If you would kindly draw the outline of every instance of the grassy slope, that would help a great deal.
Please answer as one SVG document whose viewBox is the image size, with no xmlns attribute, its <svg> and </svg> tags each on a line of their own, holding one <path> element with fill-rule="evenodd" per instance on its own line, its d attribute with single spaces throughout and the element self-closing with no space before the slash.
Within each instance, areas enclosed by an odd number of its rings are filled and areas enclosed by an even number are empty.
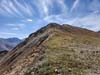
<svg viewBox="0 0 100 75">
<path fill-rule="evenodd" d="M 100 38 L 99 34 L 91 31 L 69 26 L 65 27 L 60 26 L 56 25 L 55 27 L 54 24 L 52 28 L 52 26 L 48 26 L 43 28 L 35 33 L 30 35 L 28 39 L 25 39 L 27 40 L 23 42 L 12 51 L 5 56 L 4 60 L 2 60 L 0 68 L 0 75 L 86 75 L 89 73 L 100 73 Z M 54 71 L 57 70 L 61 73 L 59 74 L 58 74 Z"/>
<path fill-rule="evenodd" d="M 100 44 L 100 39 L 98 38 L 93 37 L 89 36 L 81 35 L 76 35 L 68 33 L 65 33 L 58 31 L 56 32 L 55 32 L 53 36 L 50 38 L 43 44 L 45 49 L 43 50 L 45 50 L 45 54 L 42 56 L 44 57 L 38 64 L 37 69 L 37 73 L 34 75 L 58 75 L 55 73 L 55 69 L 58 69 L 56 70 L 60 71 L 60 75 L 81 75 L 91 73 L 100 73 L 100 49 L 99 51 L 100 47 L 99 48 Z M 30 73 L 31 75 L 31 72 Z"/>
</svg>

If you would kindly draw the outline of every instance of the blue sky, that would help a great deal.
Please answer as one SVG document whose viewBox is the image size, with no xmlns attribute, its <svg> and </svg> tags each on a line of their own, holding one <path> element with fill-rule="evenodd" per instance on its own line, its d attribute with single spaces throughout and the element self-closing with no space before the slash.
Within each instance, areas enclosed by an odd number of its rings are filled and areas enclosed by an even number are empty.
<svg viewBox="0 0 100 75">
<path fill-rule="evenodd" d="M 49 23 L 53 22 L 63 24 L 71 24 L 71 25 L 80 27 L 85 28 L 96 31 L 100 30 L 100 0 L 0 0 L 0 37 L 4 38 L 13 37 L 24 38 L 28 36 L 31 33 L 48 24 Z"/>
</svg>

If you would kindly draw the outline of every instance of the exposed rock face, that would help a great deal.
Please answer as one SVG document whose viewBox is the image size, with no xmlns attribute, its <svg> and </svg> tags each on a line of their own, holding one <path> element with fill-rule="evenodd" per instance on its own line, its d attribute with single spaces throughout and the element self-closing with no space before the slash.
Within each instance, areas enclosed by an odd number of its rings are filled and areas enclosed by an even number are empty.
<svg viewBox="0 0 100 75">
<path fill-rule="evenodd" d="M 5 56 L 1 59 L 0 64 L 0 75 L 59 75 L 57 74 L 62 75 L 86 75 L 91 73 L 92 74 L 96 74 L 100 73 L 100 34 L 99 34 L 95 32 L 80 28 L 67 25 L 60 25 L 55 23 L 51 23 L 45 27 L 42 28 L 36 32 L 31 34 L 26 40 L 21 43 L 11 51 Z"/>
</svg>

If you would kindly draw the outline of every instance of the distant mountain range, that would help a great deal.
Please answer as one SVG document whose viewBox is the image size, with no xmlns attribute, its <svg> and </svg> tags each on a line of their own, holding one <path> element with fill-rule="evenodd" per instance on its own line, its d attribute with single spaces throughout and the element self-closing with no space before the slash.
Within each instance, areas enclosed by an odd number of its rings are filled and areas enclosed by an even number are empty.
<svg viewBox="0 0 100 75">
<path fill-rule="evenodd" d="M 22 40 L 18 38 L 11 38 L 3 39 L 5 38 L 0 38 L 0 51 L 9 50 L 13 49 L 16 45 L 20 43 Z"/>
</svg>

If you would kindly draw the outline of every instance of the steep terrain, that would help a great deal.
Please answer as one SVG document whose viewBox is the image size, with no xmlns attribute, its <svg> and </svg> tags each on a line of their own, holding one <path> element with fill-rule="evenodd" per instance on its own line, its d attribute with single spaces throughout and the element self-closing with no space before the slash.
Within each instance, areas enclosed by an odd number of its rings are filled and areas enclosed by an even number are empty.
<svg viewBox="0 0 100 75">
<path fill-rule="evenodd" d="M 51 23 L 45 27 L 42 28 L 36 32 L 31 34 L 31 35 L 11 51 L 7 53 L 7 55 L 2 58 L 0 62 L 0 75 L 100 75 L 100 34 L 89 30 L 71 26 L 69 25 L 60 25 L 55 23 Z"/>
<path fill-rule="evenodd" d="M 0 51 L 7 50 L 11 50 L 13 48 L 22 41 L 23 40 L 21 40 L 17 38 L 11 38 L 3 39 L 5 38 L 0 38 Z"/>
<path fill-rule="evenodd" d="M 9 52 L 5 50 L 4 51 L 0 51 L 0 59 L 1 59 Z"/>
</svg>

